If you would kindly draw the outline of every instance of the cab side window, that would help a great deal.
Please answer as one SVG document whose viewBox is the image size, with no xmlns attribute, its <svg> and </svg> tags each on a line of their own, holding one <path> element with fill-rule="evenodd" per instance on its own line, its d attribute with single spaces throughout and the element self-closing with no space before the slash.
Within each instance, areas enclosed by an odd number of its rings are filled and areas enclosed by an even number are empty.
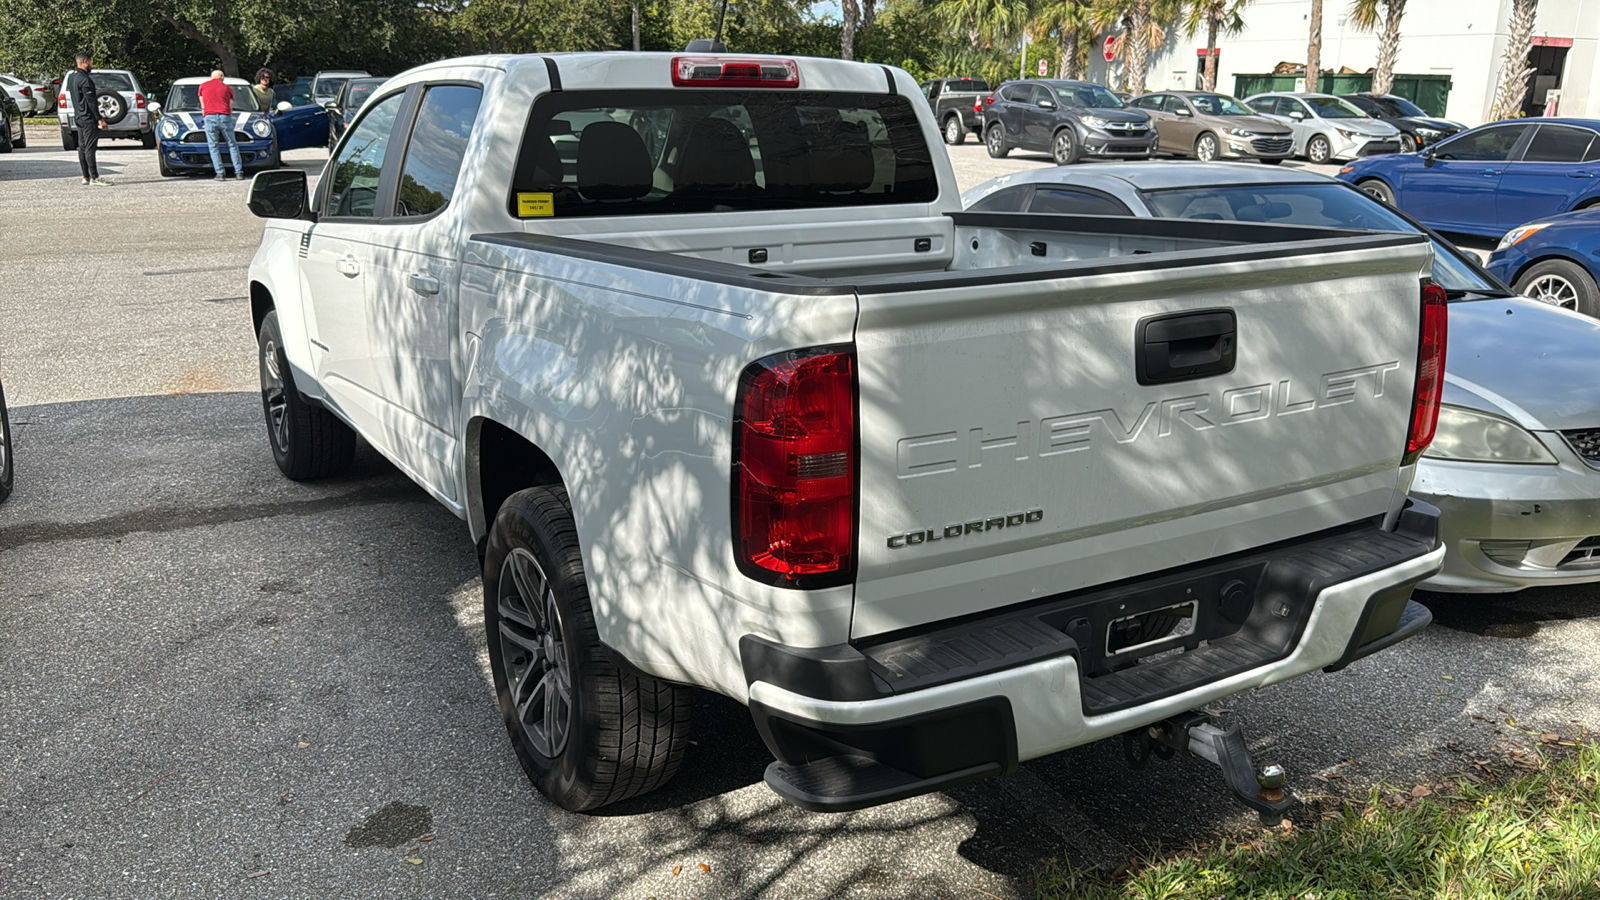
<svg viewBox="0 0 1600 900">
<path fill-rule="evenodd" d="M 482 97 L 482 88 L 465 85 L 439 85 L 429 87 L 420 106 L 415 125 L 408 143 L 398 191 L 395 214 L 401 217 L 429 216 L 447 205 L 455 189 Z"/>
<path fill-rule="evenodd" d="M 399 92 L 387 97 L 368 109 L 367 113 L 355 124 L 331 170 L 332 177 L 323 202 L 323 214 L 327 216 L 369 218 L 376 215 L 376 202 L 386 154 L 398 115 L 404 102 L 404 92 Z"/>
</svg>

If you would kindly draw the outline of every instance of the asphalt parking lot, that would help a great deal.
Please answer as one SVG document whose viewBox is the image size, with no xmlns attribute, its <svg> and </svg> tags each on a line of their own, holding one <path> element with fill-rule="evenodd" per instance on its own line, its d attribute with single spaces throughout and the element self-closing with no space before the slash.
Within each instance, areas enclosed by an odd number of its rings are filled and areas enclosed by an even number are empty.
<svg viewBox="0 0 1600 900">
<path fill-rule="evenodd" d="M 1048 859 L 1116 866 L 1136 851 L 1254 828 L 1208 764 L 1186 759 L 1129 772 L 1118 744 L 1101 743 L 1027 763 L 1016 776 L 857 813 L 821 816 L 785 806 L 760 781 L 769 758 L 741 706 L 706 695 L 696 704 L 696 746 L 668 790 L 592 815 L 570 815 L 541 800 L 522 776 L 500 724 L 486 667 L 476 558 L 464 526 L 376 455 L 364 451 L 353 475 L 312 485 L 287 482 L 274 467 L 262 425 L 244 276 L 262 227 L 244 208 L 245 184 L 158 177 L 152 154 L 127 141 L 103 144 L 100 167 L 115 187 L 83 187 L 48 121 L 29 127 L 30 147 L 0 157 L 0 365 L 16 431 L 17 487 L 0 520 L 0 897 L 756 897 L 1031 897 L 1031 871 Z M 1438 619 L 1424 635 L 1332 675 L 1317 675 L 1237 697 L 1219 717 L 1243 723 L 1257 759 L 1285 764 L 1294 787 L 1316 804 L 1387 780 L 1403 787 L 1458 770 L 1470 760 L 1600 724 L 1600 590 L 1574 587 L 1486 597 L 1424 595 Z M 1030 154 L 996 162 L 971 141 L 950 151 L 963 186 L 1050 161 Z M 287 160 L 315 174 L 325 154 L 299 150 Z"/>
</svg>

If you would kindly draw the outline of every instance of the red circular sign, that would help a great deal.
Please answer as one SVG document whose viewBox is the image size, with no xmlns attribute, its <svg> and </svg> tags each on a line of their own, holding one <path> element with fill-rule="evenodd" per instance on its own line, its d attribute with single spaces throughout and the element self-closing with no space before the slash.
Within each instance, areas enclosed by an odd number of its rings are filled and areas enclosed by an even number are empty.
<svg viewBox="0 0 1600 900">
<path fill-rule="evenodd" d="M 1106 36 L 1104 43 L 1103 54 L 1106 61 L 1110 62 L 1114 60 L 1117 39 L 1115 35 Z"/>
</svg>

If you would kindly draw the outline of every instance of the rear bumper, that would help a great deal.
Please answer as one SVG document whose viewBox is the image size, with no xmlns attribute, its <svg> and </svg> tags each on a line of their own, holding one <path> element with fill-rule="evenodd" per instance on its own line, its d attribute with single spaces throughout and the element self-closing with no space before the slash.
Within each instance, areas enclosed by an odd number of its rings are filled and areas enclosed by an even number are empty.
<svg viewBox="0 0 1600 900">
<path fill-rule="evenodd" d="M 1349 530 L 1115 588 L 1049 600 L 935 631 L 874 645 L 793 650 L 748 636 L 741 642 L 752 715 L 778 762 L 768 769 L 767 783 L 796 805 L 826 811 L 862 808 L 1013 770 L 1019 762 L 1137 729 L 1251 688 L 1277 683 L 1319 669 L 1334 670 L 1418 632 L 1432 617 L 1409 599 L 1413 586 L 1440 570 L 1445 551 L 1437 542 L 1438 510 L 1413 501 L 1396 532 Z M 1221 602 L 1202 601 L 1192 634 L 1151 643 L 1133 656 L 1183 646 L 1186 651 L 1126 668 L 1095 647 L 1106 633 L 1093 630 L 1109 616 L 1152 609 L 1249 578 L 1255 572 L 1247 614 L 1234 607 L 1233 633 L 1217 636 Z M 1203 646 L 1190 646 L 1196 633 L 1212 635 Z"/>
</svg>

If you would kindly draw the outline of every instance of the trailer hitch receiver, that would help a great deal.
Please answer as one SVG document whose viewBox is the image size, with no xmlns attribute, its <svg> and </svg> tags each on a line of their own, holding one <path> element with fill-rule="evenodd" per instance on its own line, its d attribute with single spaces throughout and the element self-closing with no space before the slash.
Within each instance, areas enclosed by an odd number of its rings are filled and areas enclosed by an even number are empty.
<svg viewBox="0 0 1600 900">
<path fill-rule="evenodd" d="M 1239 725 L 1223 728 L 1213 723 L 1202 713 L 1190 712 L 1151 725 L 1141 730 L 1124 734 L 1124 750 L 1128 763 L 1135 769 L 1142 768 L 1152 754 L 1165 760 L 1179 753 L 1202 758 L 1218 766 L 1229 788 L 1239 800 L 1257 812 L 1263 824 L 1269 826 L 1279 825 L 1295 799 L 1286 786 L 1286 773 L 1282 766 L 1271 764 L 1258 767 L 1251 758 Z"/>
</svg>

